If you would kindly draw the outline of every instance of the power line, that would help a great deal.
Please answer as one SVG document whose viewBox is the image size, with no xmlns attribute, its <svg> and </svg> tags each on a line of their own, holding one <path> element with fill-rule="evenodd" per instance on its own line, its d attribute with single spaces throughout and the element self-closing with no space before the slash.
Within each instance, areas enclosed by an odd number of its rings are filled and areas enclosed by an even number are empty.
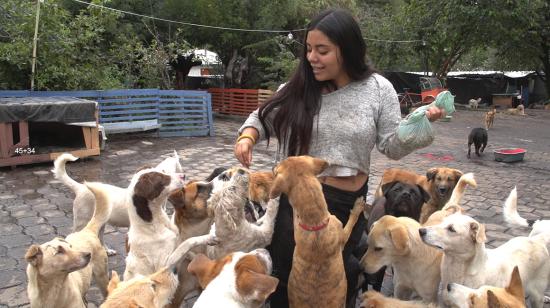
<svg viewBox="0 0 550 308">
<path fill-rule="evenodd" d="M 365 40 L 376 41 L 380 42 L 397 43 L 410 43 L 419 42 L 423 42 L 423 40 L 388 40 L 376 39 L 368 38 L 364 37 Z"/>
<path fill-rule="evenodd" d="M 185 25 L 190 26 L 201 27 L 215 29 L 235 31 L 250 32 L 258 32 L 281 33 L 285 33 L 292 32 L 304 31 L 307 29 L 281 30 L 259 29 L 247 29 L 227 27 L 214 26 L 183 22 L 166 19 L 152 16 L 145 15 L 127 11 L 117 9 L 83 1 L 79 0 L 71 0 L 78 3 L 79 3 L 113 11 L 124 14 L 130 15 L 156 20 Z"/>
</svg>

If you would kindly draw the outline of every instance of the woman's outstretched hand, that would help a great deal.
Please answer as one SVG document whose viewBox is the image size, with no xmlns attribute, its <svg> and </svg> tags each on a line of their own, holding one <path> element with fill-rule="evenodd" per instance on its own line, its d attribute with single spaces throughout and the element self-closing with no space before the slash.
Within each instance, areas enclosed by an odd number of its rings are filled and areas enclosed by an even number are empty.
<svg viewBox="0 0 550 308">
<path fill-rule="evenodd" d="M 244 167 L 249 168 L 251 164 L 252 160 L 252 152 L 254 144 L 252 140 L 247 138 L 243 138 L 235 144 L 234 149 L 234 154 L 237 159 Z"/>
<path fill-rule="evenodd" d="M 445 116 L 445 110 L 437 107 L 436 106 L 432 106 L 426 111 L 426 115 L 429 121 L 432 122 L 437 120 Z"/>
</svg>

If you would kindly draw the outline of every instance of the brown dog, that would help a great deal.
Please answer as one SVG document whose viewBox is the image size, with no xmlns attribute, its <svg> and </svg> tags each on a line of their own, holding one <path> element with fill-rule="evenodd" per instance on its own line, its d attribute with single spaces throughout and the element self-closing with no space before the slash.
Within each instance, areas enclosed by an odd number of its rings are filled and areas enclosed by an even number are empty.
<svg viewBox="0 0 550 308">
<path fill-rule="evenodd" d="M 419 301 L 404 301 L 397 299 L 386 297 L 382 294 L 374 290 L 370 290 L 362 294 L 362 302 L 361 307 L 368 308 L 433 308 L 438 307 L 434 304 L 427 304 L 423 302 Z"/>
<path fill-rule="evenodd" d="M 431 197 L 429 201 L 423 205 L 419 221 L 422 225 L 431 214 L 440 209 L 447 203 L 451 196 L 453 190 L 463 173 L 456 169 L 441 167 L 436 168 L 431 168 L 427 171 L 426 176 L 419 175 L 413 172 L 407 170 L 396 168 L 387 169 L 384 173 L 381 181 L 374 196 L 377 198 L 383 195 L 382 186 L 387 183 L 398 181 L 406 183 L 410 185 L 419 185 L 427 191 Z"/>
<path fill-rule="evenodd" d="M 520 104 L 515 108 L 509 108 L 505 111 L 504 112 L 505 114 L 514 115 L 519 115 L 523 116 L 526 115 L 524 111 L 524 106 Z"/>
<path fill-rule="evenodd" d="M 485 125 L 486 129 L 488 129 L 492 127 L 496 113 L 496 108 L 497 107 L 493 106 L 492 110 L 488 111 L 485 115 Z"/>
<path fill-rule="evenodd" d="M 364 202 L 360 197 L 355 203 L 346 225 L 342 229 L 342 224 L 335 216 L 330 214 L 323 194 L 321 185 L 316 176 L 329 166 L 324 160 L 307 156 L 288 157 L 273 169 L 274 179 L 270 197 L 274 198 L 283 193 L 287 195 L 294 212 L 294 235 L 296 244 L 293 257 L 293 261 L 288 283 L 288 295 L 290 307 L 344 307 L 346 298 L 347 285 L 342 254 L 343 248 L 349 237 L 356 222 L 364 207 Z"/>
</svg>

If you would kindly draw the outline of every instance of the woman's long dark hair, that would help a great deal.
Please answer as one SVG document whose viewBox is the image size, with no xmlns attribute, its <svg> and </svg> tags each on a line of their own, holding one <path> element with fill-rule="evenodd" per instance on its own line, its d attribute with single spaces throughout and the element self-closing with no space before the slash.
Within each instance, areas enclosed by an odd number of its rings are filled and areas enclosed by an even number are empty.
<svg viewBox="0 0 550 308">
<path fill-rule="evenodd" d="M 307 58 L 307 51 L 306 42 L 308 33 L 313 30 L 318 30 L 325 34 L 332 42 L 339 47 L 344 69 L 352 80 L 361 80 L 370 76 L 375 71 L 366 63 L 366 45 L 361 33 L 359 26 L 350 13 L 341 9 L 329 9 L 319 14 L 308 24 L 299 65 L 289 82 L 259 109 L 259 118 L 266 132 L 266 136 L 269 141 L 271 128 L 279 142 L 279 146 L 286 152 L 288 156 L 308 154 L 311 139 L 314 116 L 319 112 L 321 96 L 323 88 L 334 89 L 335 85 L 330 81 L 319 82 L 315 79 L 312 68 Z M 269 114 L 278 109 L 271 124 L 266 119 Z"/>
</svg>

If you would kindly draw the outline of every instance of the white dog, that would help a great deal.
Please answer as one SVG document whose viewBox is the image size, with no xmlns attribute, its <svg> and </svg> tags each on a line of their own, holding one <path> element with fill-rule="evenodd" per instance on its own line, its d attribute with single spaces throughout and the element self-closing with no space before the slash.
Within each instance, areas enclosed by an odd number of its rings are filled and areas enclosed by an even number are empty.
<svg viewBox="0 0 550 308">
<path fill-rule="evenodd" d="M 75 198 L 73 202 L 73 233 L 82 229 L 92 217 L 94 209 L 95 199 L 92 193 L 85 185 L 74 180 L 67 174 L 65 166 L 68 161 L 76 161 L 78 158 L 68 153 L 64 153 L 54 160 L 54 168 L 52 171 L 56 179 L 60 180 L 63 184 L 69 187 L 75 194 Z M 107 223 L 112 226 L 119 227 L 129 227 L 128 206 L 126 195 L 126 188 L 122 188 L 109 184 L 99 183 L 105 192 L 109 194 L 110 200 L 109 219 Z M 164 173 L 181 173 L 182 169 L 177 152 L 174 150 L 174 156 L 167 158 L 155 167 Z M 105 247 L 109 255 L 115 255 L 116 251 Z M 99 238 L 103 244 L 103 228 L 99 232 Z"/>
<path fill-rule="evenodd" d="M 270 244 L 273 233 L 274 225 L 279 203 L 278 199 L 273 199 L 268 202 L 266 214 L 255 223 L 248 222 L 245 217 L 244 208 L 248 202 L 249 188 L 249 172 L 243 169 L 239 169 L 231 178 L 228 182 L 225 182 L 224 187 L 213 191 L 212 195 L 208 201 L 208 206 L 214 211 L 214 223 L 210 230 L 210 235 L 218 239 L 218 245 L 207 247 L 207 254 L 210 258 L 215 259 L 222 257 L 232 252 L 239 251 L 247 252 L 257 248 L 263 248 Z"/>
<path fill-rule="evenodd" d="M 478 288 L 484 285 L 489 285 L 497 287 L 507 287 L 514 266 L 518 266 L 525 290 L 526 296 L 532 307 L 543 307 L 544 295 L 547 286 L 550 273 L 550 257 L 546 246 L 550 241 L 550 232 L 544 232 L 528 237 L 516 237 L 495 249 L 486 249 L 485 244 L 486 238 L 484 226 L 472 218 L 460 213 L 456 213 L 443 219 L 440 224 L 418 229 L 423 241 L 427 244 L 442 250 L 444 254 L 441 265 L 441 285 L 446 286 L 450 283 L 457 283 L 472 288 Z M 443 301 L 448 302 L 448 290 L 443 288 Z"/>
<path fill-rule="evenodd" d="M 178 232 L 177 227 L 173 225 L 165 211 L 162 209 L 170 193 L 175 190 L 183 187 L 183 181 L 175 175 L 163 173 L 154 168 L 142 170 L 135 174 L 131 181 L 126 194 L 129 204 L 128 210 L 130 221 L 130 227 L 128 233 L 129 252 L 126 258 L 126 266 L 124 274 L 124 280 L 128 280 L 138 275 L 149 275 L 159 270 L 165 265 L 169 255 L 176 248 Z"/>
<path fill-rule="evenodd" d="M 470 109 L 478 109 L 479 103 L 481 102 L 482 98 L 479 98 L 475 99 L 470 99 L 468 103 Z"/>
</svg>

